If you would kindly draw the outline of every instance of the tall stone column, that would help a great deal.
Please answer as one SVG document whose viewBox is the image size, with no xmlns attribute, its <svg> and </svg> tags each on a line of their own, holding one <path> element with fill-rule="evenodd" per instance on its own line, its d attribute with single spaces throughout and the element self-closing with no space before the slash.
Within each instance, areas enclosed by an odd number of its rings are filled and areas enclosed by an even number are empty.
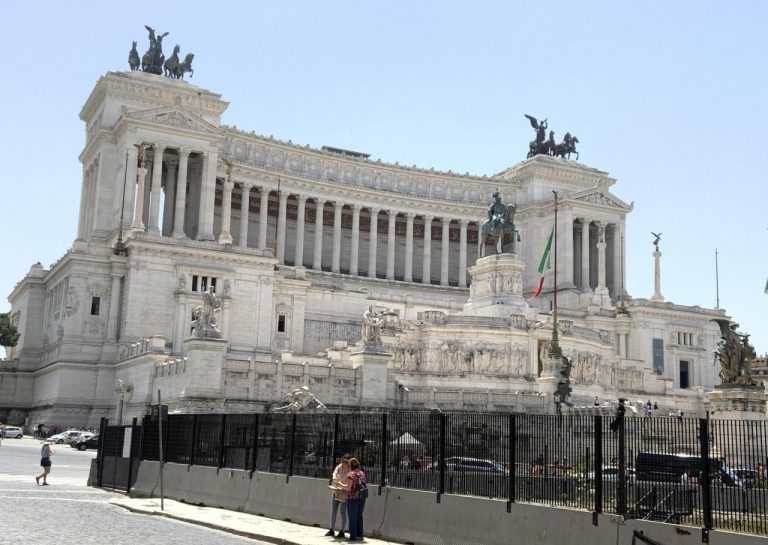
<svg viewBox="0 0 768 545">
<path fill-rule="evenodd" d="M 277 234 L 276 247 L 276 256 L 280 264 L 285 264 L 285 259 L 284 255 L 285 253 L 286 226 L 287 216 L 287 201 L 289 194 L 286 192 L 280 192 L 278 196 L 279 205 L 278 212 Z"/>
<path fill-rule="evenodd" d="M 581 287 L 584 292 L 590 290 L 590 268 L 589 264 L 590 260 L 590 247 L 589 240 L 590 222 L 586 219 L 582 219 L 581 248 L 582 248 L 581 257 L 581 262 L 582 280 Z"/>
<path fill-rule="evenodd" d="M 359 204 L 353 204 L 352 229 L 350 263 L 350 275 L 358 275 L 359 249 L 359 229 L 361 205 Z"/>
<path fill-rule="evenodd" d="M 249 209 L 250 207 L 250 196 L 251 186 L 250 184 L 242 183 L 241 205 L 240 210 L 240 220 L 239 239 L 238 244 L 240 248 L 246 248 L 248 244 Z"/>
<path fill-rule="evenodd" d="M 376 270 L 377 268 L 377 252 L 378 230 L 378 216 L 381 209 L 370 207 L 370 220 L 369 243 L 368 276 L 370 278 L 377 278 Z"/>
<path fill-rule="evenodd" d="M 298 199 L 297 222 L 295 245 L 294 266 L 303 267 L 305 227 L 306 205 L 307 197 L 302 195 Z"/>
<path fill-rule="evenodd" d="M 162 175 L 163 157 L 165 145 L 154 144 L 154 150 L 150 202 L 150 213 L 148 231 L 149 233 L 158 235 L 160 234 L 159 221 Z"/>
<path fill-rule="evenodd" d="M 132 231 L 137 232 L 142 232 L 145 230 L 145 226 L 143 222 L 144 212 L 144 197 L 147 173 L 149 172 L 147 170 L 143 165 L 138 168 L 138 184 L 135 203 L 135 207 L 134 220 L 132 226 Z"/>
<path fill-rule="evenodd" d="M 466 219 L 462 219 L 460 223 L 460 237 L 459 260 L 459 287 L 463 288 L 467 286 L 466 274 L 467 270 L 467 232 L 468 222 Z"/>
<path fill-rule="evenodd" d="M 395 260 L 396 238 L 396 226 L 397 212 L 393 210 L 388 210 L 388 232 L 387 255 L 387 267 L 386 278 L 393 281 L 395 274 Z"/>
<path fill-rule="evenodd" d="M 662 254 L 657 248 L 653 254 L 655 262 L 654 277 L 654 294 L 651 300 L 660 302 L 665 300 L 660 290 L 660 258 Z"/>
<path fill-rule="evenodd" d="M 234 186 L 234 182 L 229 178 L 223 182 L 222 203 L 222 221 L 221 230 L 218 241 L 221 244 L 232 244 L 233 240 L 231 234 L 231 212 L 232 190 Z"/>
<path fill-rule="evenodd" d="M 441 265 L 441 279 L 440 284 L 443 286 L 449 286 L 449 259 L 450 241 L 449 237 L 450 229 L 450 219 L 444 216 L 441 220 L 442 224 Z"/>
<path fill-rule="evenodd" d="M 215 240 L 213 232 L 214 206 L 215 202 L 216 174 L 218 155 L 217 151 L 205 151 L 203 155 L 203 167 L 200 199 L 199 220 L 197 239 L 204 241 L 211 241 Z"/>
<path fill-rule="evenodd" d="M 606 246 L 605 239 L 605 225 L 601 223 L 598 226 L 598 241 L 597 245 L 598 255 L 598 284 L 597 289 L 606 289 L 606 257 L 605 250 Z"/>
<path fill-rule="evenodd" d="M 316 202 L 315 233 L 313 263 L 313 270 L 322 271 L 322 259 L 323 225 L 323 217 L 325 200 L 318 198 Z"/>
<path fill-rule="evenodd" d="M 165 159 L 166 169 L 165 195 L 162 231 L 162 236 L 171 236 L 173 228 L 175 197 L 177 186 L 177 171 L 178 161 L 175 159 Z"/>
<path fill-rule="evenodd" d="M 574 227 L 573 210 L 569 205 L 563 208 L 563 219 L 564 227 L 563 231 L 564 235 L 563 245 L 562 262 L 564 262 L 563 272 L 564 272 L 562 279 L 558 278 L 561 284 L 568 288 L 575 286 L 574 269 L 574 263 L 575 259 L 574 252 Z"/>
<path fill-rule="evenodd" d="M 422 277 L 422 283 L 431 284 L 431 232 L 433 216 L 428 216 L 424 215 L 424 245 L 423 254 Z"/>
<path fill-rule="evenodd" d="M 189 149 L 179 148 L 178 152 L 179 156 L 179 169 L 176 187 L 174 220 L 173 235 L 174 238 L 187 238 L 184 229 L 188 170 L 188 161 L 190 153 Z"/>
<path fill-rule="evenodd" d="M 259 236 L 259 248 L 264 250 L 267 246 L 268 209 L 269 197 L 269 189 L 265 186 L 259 186 L 260 198 Z"/>
<path fill-rule="evenodd" d="M 613 286 L 616 296 L 619 297 L 624 295 L 624 281 L 623 277 L 624 273 L 623 261 L 624 251 L 623 245 L 624 237 L 624 226 L 622 222 L 614 224 L 613 251 L 613 272 L 614 286 Z"/>
<path fill-rule="evenodd" d="M 333 236 L 332 259 L 332 264 L 331 271 L 334 273 L 340 273 L 340 266 L 341 246 L 342 210 L 343 206 L 341 202 L 337 200 L 334 203 L 334 225 Z"/>
<path fill-rule="evenodd" d="M 127 144 L 127 170 L 125 174 L 125 186 L 120 197 L 122 199 L 124 193 L 122 224 L 122 229 L 129 229 L 132 225 L 134 205 L 134 198 L 137 180 L 137 164 L 138 150 L 135 144 Z"/>
<path fill-rule="evenodd" d="M 404 269 L 404 281 L 409 282 L 413 282 L 413 244 L 414 224 L 415 214 L 412 212 L 408 212 L 406 216 L 406 244 Z"/>
</svg>

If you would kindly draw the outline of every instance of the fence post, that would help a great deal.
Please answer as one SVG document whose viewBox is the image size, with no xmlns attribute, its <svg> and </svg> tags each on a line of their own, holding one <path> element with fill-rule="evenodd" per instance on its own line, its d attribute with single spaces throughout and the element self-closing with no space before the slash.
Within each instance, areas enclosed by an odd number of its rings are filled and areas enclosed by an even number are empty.
<svg viewBox="0 0 768 545">
<path fill-rule="evenodd" d="M 290 441 L 289 464 L 288 473 L 287 478 L 293 475 L 294 458 L 295 442 L 296 428 L 297 420 L 297 416 L 294 412 L 292 415 L 291 436 Z"/>
<path fill-rule="evenodd" d="M 511 503 L 516 502 L 516 434 L 516 419 L 514 414 L 510 412 L 509 417 L 509 487 L 508 512 L 511 512 Z"/>
<path fill-rule="evenodd" d="M 192 439 L 190 447 L 189 460 L 189 465 L 194 465 L 195 461 L 196 448 L 197 438 L 197 414 L 193 415 L 192 428 Z"/>
<path fill-rule="evenodd" d="M 108 424 L 108 419 L 103 417 L 100 421 L 100 443 L 98 453 L 98 460 L 97 481 L 98 487 L 102 487 L 103 483 L 103 473 L 106 439 L 106 432 Z"/>
<path fill-rule="evenodd" d="M 626 468 L 625 437 L 625 417 L 621 414 L 618 418 L 618 474 L 616 508 L 618 514 L 626 518 L 627 512 L 627 491 Z"/>
<path fill-rule="evenodd" d="M 221 429 L 220 434 L 219 453 L 218 468 L 220 469 L 224 467 L 225 459 L 225 450 L 226 428 L 226 414 L 221 414 Z"/>
<path fill-rule="evenodd" d="M 126 489 L 126 493 L 130 495 L 131 482 L 133 474 L 133 446 L 136 439 L 137 425 L 137 418 L 134 417 L 132 420 L 131 429 L 131 442 L 129 446 L 128 469 Z M 141 441 L 139 444 L 141 445 Z"/>
<path fill-rule="evenodd" d="M 708 419 L 699 419 L 699 426 L 700 447 L 702 462 L 702 470 L 701 481 L 703 517 L 704 527 L 705 532 L 713 528 L 712 511 L 711 482 L 709 452 L 709 423 Z"/>
<path fill-rule="evenodd" d="M 446 446 L 446 421 L 447 415 L 441 413 L 439 416 L 439 484 L 437 498 L 437 503 L 440 503 L 441 496 L 445 491 L 445 468 Z"/>
<path fill-rule="evenodd" d="M 595 504 L 594 509 L 595 513 L 602 513 L 603 507 L 602 466 L 602 417 L 598 415 L 594 417 L 594 464 L 595 486 Z"/>
<path fill-rule="evenodd" d="M 379 491 L 379 495 L 381 495 L 382 488 L 387 485 L 386 478 L 386 470 L 387 448 L 387 413 L 383 413 L 382 417 L 381 460 L 381 481 Z"/>
<path fill-rule="evenodd" d="M 332 443 L 332 449 L 331 458 L 332 466 L 335 467 L 336 462 L 339 458 L 340 454 L 338 452 L 339 421 L 340 416 L 337 412 L 334 416 L 334 427 Z M 332 476 L 329 480 L 329 484 L 331 484 Z"/>
<path fill-rule="evenodd" d="M 259 413 L 254 413 L 254 432 L 252 456 L 251 467 L 251 474 L 256 470 L 258 445 L 259 435 L 258 431 L 259 427 Z"/>
</svg>

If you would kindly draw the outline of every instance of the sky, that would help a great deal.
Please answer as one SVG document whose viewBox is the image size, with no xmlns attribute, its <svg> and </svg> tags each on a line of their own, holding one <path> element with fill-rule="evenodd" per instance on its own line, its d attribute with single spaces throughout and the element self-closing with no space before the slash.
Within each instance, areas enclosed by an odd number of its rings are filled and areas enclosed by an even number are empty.
<svg viewBox="0 0 768 545">
<path fill-rule="evenodd" d="M 661 232 L 661 292 L 667 302 L 713 308 L 718 304 L 715 257 L 718 253 L 719 303 L 750 337 L 759 355 L 767 353 L 768 193 L 764 164 L 768 118 L 768 50 L 765 39 L 768 3 L 756 0 L 651 2 L 536 1 L 460 2 L 446 0 L 210 2 L 166 0 L 138 10 L 137 4 L 87 1 L 9 3 L 2 8 L 5 22 L 0 41 L 0 98 L 5 107 L 0 134 L 0 233 L 0 313 L 11 309 L 6 297 L 37 260 L 47 267 L 65 253 L 76 236 L 82 170 L 78 159 L 86 134 L 78 113 L 101 75 L 128 69 L 127 56 L 134 39 L 142 55 L 148 46 L 146 24 L 169 34 L 164 41 L 166 55 L 178 43 L 182 54 L 195 53 L 191 83 L 220 94 L 230 105 L 221 120 L 242 129 L 316 148 L 326 145 L 369 153 L 374 160 L 479 175 L 494 175 L 524 159 L 534 133 L 524 114 L 547 119 L 558 141 L 567 130 L 579 138 L 580 163 L 607 172 L 618 181 L 610 191 L 635 208 L 627 217 L 627 290 L 636 299 L 654 295 L 653 232 Z"/>
</svg>

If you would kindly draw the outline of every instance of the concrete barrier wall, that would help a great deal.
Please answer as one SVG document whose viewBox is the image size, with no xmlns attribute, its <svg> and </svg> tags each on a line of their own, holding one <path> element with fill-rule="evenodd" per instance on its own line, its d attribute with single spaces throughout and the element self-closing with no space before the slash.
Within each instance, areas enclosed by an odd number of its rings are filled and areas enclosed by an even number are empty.
<svg viewBox="0 0 768 545">
<path fill-rule="evenodd" d="M 418 545 L 508 545 L 512 543 L 532 543 L 565 545 L 602 544 L 630 544 L 635 530 L 665 545 L 692 545 L 702 543 L 701 528 L 634 520 L 624 521 L 620 516 L 598 515 L 598 526 L 593 525 L 592 513 L 530 504 L 512 504 L 509 514 L 505 501 L 454 495 L 443 495 L 439 504 L 434 493 L 394 488 L 370 487 L 371 493 L 364 512 L 365 535 Z M 255 472 L 251 475 L 247 471 L 166 464 L 163 475 L 165 497 L 190 503 L 241 511 L 319 527 L 318 533 L 329 525 L 331 493 L 325 480 Z M 159 496 L 159 463 L 143 461 L 131 495 L 138 496 Z M 768 538 L 712 531 L 708 542 L 713 545 L 768 545 Z"/>
</svg>

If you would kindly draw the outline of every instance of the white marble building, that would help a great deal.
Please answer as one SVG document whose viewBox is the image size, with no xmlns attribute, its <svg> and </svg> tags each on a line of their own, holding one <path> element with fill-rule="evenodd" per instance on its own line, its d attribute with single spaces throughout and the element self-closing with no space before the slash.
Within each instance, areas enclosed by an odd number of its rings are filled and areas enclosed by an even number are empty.
<svg viewBox="0 0 768 545">
<path fill-rule="evenodd" d="M 650 300 L 634 299 L 625 291 L 625 229 L 631 207 L 611 192 L 616 181 L 605 173 L 572 161 L 538 155 L 489 178 L 410 168 L 370 160 L 367 155 L 331 148 L 311 149 L 222 125 L 219 118 L 228 106 L 221 96 L 188 83 L 139 72 L 109 73 L 99 80 L 79 115 L 86 127 L 78 234 L 71 248 L 48 270 L 36 263 L 10 294 L 12 319 L 21 333 L 20 341 L 0 364 L 0 419 L 94 426 L 101 416 L 115 417 L 117 378 L 124 382 L 125 417 L 143 414 L 159 387 L 174 411 L 262 411 L 292 389 L 305 384 L 330 407 L 440 407 L 446 409 L 546 411 L 547 400 L 539 382 L 542 346 L 552 334 L 548 319 L 554 288 L 550 274 L 542 294 L 531 303 L 486 312 L 468 304 L 471 268 L 476 263 L 478 231 L 493 192 L 499 189 L 506 203 L 517 203 L 518 257 L 524 269 L 515 290 L 529 297 L 539 279 L 535 268 L 554 220 L 553 188 L 558 190 L 558 304 L 564 353 L 573 358 L 574 401 L 578 404 L 625 395 L 633 400 L 652 399 L 667 410 L 702 411 L 705 391 L 720 381 L 712 354 L 720 331 L 710 320 L 724 311 L 666 303 L 659 293 Z M 223 299 L 220 342 L 189 339 L 192 311 L 210 284 Z M 361 315 L 369 305 L 393 310 L 383 334 L 384 356 L 368 360 L 360 353 Z M 490 288 L 485 284 L 471 286 L 475 297 Z"/>
</svg>

